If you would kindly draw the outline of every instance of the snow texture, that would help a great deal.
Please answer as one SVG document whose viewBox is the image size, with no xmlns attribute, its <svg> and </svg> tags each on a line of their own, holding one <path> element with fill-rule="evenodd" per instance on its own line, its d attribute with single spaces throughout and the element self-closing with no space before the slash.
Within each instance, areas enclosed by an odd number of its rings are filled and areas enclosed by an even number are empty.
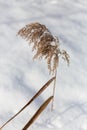
<svg viewBox="0 0 87 130">
<path fill-rule="evenodd" d="M 58 36 L 60 43 L 60 47 L 66 49 L 70 56 L 70 65 L 68 68 L 65 62 L 61 59 L 58 69 L 56 89 L 54 107 L 54 111 L 50 112 L 50 104 L 46 109 L 29 129 L 32 130 L 75 130 L 87 130 L 87 0 L 25 0 L 0 0 L 0 126 L 17 112 L 21 109 L 21 107 L 27 103 L 27 102 L 52 76 L 48 74 L 47 66 L 44 60 L 39 62 L 37 61 L 32 61 L 33 52 L 31 54 L 31 49 L 25 40 L 22 39 L 16 35 L 19 29 L 32 22 L 39 22 L 47 26 L 54 36 Z M 28 108 L 5 127 L 4 126 L 3 130 L 21 130 L 23 127 L 35 112 L 38 108 L 52 93 L 52 89 L 48 88 L 43 94 L 32 103 Z"/>
</svg>

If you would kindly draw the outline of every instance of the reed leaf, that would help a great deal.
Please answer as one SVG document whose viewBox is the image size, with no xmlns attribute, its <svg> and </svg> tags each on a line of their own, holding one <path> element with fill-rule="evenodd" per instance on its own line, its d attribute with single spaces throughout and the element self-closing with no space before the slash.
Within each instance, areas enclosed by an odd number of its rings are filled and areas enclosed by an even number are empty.
<svg viewBox="0 0 87 130">
<path fill-rule="evenodd" d="M 54 76 L 53 78 L 52 78 L 39 90 L 29 101 L 23 108 L 20 108 L 22 109 L 18 112 L 11 118 L 5 123 L 3 125 L 0 129 L 1 129 L 5 126 L 17 116 L 27 107 L 41 94 L 50 84 L 55 78 Z"/>
<path fill-rule="evenodd" d="M 53 98 L 53 96 L 50 96 L 40 107 L 37 111 L 29 121 L 24 127 L 22 130 L 27 130 L 33 123 L 43 111 L 47 106 Z"/>
</svg>

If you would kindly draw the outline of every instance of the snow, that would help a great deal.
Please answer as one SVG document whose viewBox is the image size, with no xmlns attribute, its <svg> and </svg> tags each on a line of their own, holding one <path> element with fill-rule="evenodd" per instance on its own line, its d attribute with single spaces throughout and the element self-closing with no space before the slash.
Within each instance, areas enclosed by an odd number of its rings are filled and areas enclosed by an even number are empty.
<svg viewBox="0 0 87 130">
<path fill-rule="evenodd" d="M 60 0 L 62 1 L 54 0 L 25 0 L 27 1 L 21 0 L 0 0 L 0 60 L 0 127 L 11 117 L 22 108 L 22 106 L 26 104 L 29 100 L 52 76 L 48 74 L 47 66 L 44 60 L 42 61 L 32 61 L 33 52 L 31 54 L 31 47 L 28 46 L 27 42 L 16 35 L 19 29 L 32 22 L 39 22 L 45 25 L 49 28 L 53 35 L 58 36 L 61 49 L 66 49 L 70 56 L 70 64 L 69 68 L 64 61 L 60 58 L 60 63 L 58 69 L 56 89 L 54 105 L 54 109 L 51 113 L 50 109 L 51 105 L 49 105 L 46 109 L 40 116 L 33 124 L 29 129 L 32 130 L 55 130 L 87 130 L 87 70 L 87 27 L 87 1 L 77 0 Z M 21 130 L 23 127 L 32 116 L 39 107 L 52 93 L 52 89 L 49 88 L 38 98 L 22 113 L 6 126 L 2 130 Z"/>
</svg>

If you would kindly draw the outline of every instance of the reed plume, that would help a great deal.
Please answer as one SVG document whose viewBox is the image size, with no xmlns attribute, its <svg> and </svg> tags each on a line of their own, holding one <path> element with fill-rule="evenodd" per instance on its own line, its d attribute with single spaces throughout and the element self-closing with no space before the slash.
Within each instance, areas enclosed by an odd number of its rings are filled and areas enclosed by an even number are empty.
<svg viewBox="0 0 87 130">
<path fill-rule="evenodd" d="M 39 23 L 33 23 L 26 25 L 26 26 L 19 30 L 18 35 L 20 35 L 20 36 L 28 41 L 28 43 L 33 45 L 32 50 L 32 51 L 36 50 L 36 52 L 33 58 L 34 59 L 40 59 L 45 58 L 47 61 L 48 68 L 50 73 L 51 73 L 55 74 L 56 72 L 59 61 L 59 57 L 60 55 L 62 56 L 64 60 L 66 60 L 69 65 L 69 56 L 67 52 L 65 50 L 61 51 L 59 45 L 59 41 L 57 37 L 53 36 L 46 26 Z"/>
</svg>

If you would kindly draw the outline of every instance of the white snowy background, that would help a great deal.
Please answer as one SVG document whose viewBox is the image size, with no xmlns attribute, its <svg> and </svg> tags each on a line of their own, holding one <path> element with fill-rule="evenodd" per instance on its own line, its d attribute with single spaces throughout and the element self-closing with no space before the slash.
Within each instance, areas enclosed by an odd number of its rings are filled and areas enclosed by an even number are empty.
<svg viewBox="0 0 87 130">
<path fill-rule="evenodd" d="M 29 129 L 34 130 L 65 130 L 87 130 L 87 1 L 85 0 L 0 0 L 0 127 L 11 117 L 22 108 L 37 91 L 49 80 L 52 76 L 48 74 L 48 70 L 45 61 L 32 61 L 33 52 L 31 52 L 31 48 L 26 41 L 16 35 L 19 29 L 32 22 L 39 22 L 46 25 L 52 33 L 54 35 L 58 36 L 60 43 L 60 47 L 68 52 L 70 56 L 70 65 L 68 68 L 66 63 L 60 58 L 60 63 L 58 69 L 56 89 L 54 105 L 54 109 L 51 113 L 50 109 L 51 105 L 49 105 L 46 109 Z M 38 108 L 52 93 L 52 86 L 42 94 L 23 112 L 5 127 L 4 126 L 3 130 L 21 130 L 23 127 L 35 112 Z"/>
</svg>

